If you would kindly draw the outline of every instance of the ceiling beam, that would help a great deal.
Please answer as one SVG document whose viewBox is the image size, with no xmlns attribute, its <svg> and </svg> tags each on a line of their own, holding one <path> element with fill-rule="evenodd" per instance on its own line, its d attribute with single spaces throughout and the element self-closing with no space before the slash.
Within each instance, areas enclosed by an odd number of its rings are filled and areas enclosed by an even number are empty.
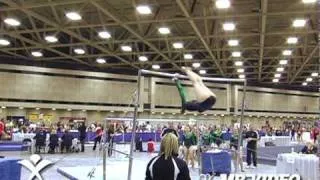
<svg viewBox="0 0 320 180">
<path fill-rule="evenodd" d="M 260 0 L 261 6 L 261 11 L 262 15 L 260 19 L 261 19 L 261 23 L 260 36 L 260 49 L 259 51 L 260 53 L 258 69 L 258 80 L 260 83 L 261 79 L 261 74 L 263 61 L 264 51 L 264 44 L 265 38 L 264 33 L 265 35 L 266 26 L 267 16 L 265 14 L 267 13 L 268 5 L 268 0 Z"/>
<path fill-rule="evenodd" d="M 111 18 L 118 23 L 124 28 L 127 30 L 134 36 L 140 40 L 158 54 L 165 60 L 172 64 L 175 68 L 179 69 L 181 68 L 177 65 L 171 62 L 171 59 L 163 53 L 155 46 L 149 42 L 145 40 L 145 39 L 129 26 L 123 23 L 123 21 L 116 16 L 115 17 L 115 13 L 111 13 L 110 10 L 93 0 L 90 0 L 91 4 L 93 5 L 102 12 L 102 13 Z"/>
<path fill-rule="evenodd" d="M 305 59 L 300 67 L 295 73 L 292 77 L 289 83 L 290 84 L 294 81 L 299 74 L 310 60 L 311 58 L 312 60 L 312 58 L 319 48 L 320 44 L 319 45 L 315 47 L 312 51 Z"/>
<path fill-rule="evenodd" d="M 188 19 L 189 23 L 200 40 L 203 45 L 207 51 L 210 57 L 211 57 L 219 71 L 222 76 L 224 76 L 224 72 L 221 67 L 218 61 L 213 54 L 209 46 L 203 37 L 201 33 L 193 20 L 189 20 Z M 183 13 L 187 18 L 190 18 L 191 16 L 190 14 L 181 0 L 176 0 L 176 1 Z"/>
<path fill-rule="evenodd" d="M 137 69 L 139 69 L 139 67 L 131 64 L 130 62 L 123 58 L 119 56 L 115 55 L 110 51 L 104 48 L 93 43 L 92 41 L 85 38 L 79 35 L 72 31 L 68 30 L 56 23 L 52 21 L 47 18 L 40 15 L 28 9 L 25 9 L 17 4 L 9 0 L 4 0 L 1 2 L 3 2 L 12 7 L 14 7 L 18 8 L 23 12 L 49 25 L 59 29 L 61 31 L 79 40 L 84 42 L 90 46 L 91 46 L 99 50 L 104 53 L 108 54 L 133 67 Z M 51 48 L 50 49 L 60 53 L 61 56 L 61 53 L 61 52 Z M 38 43 L 36 45 L 41 47 L 42 45 Z M 68 55 L 68 57 L 73 57 L 69 55 Z M 67 55 L 63 53 L 62 53 L 62 54 Z"/>
</svg>

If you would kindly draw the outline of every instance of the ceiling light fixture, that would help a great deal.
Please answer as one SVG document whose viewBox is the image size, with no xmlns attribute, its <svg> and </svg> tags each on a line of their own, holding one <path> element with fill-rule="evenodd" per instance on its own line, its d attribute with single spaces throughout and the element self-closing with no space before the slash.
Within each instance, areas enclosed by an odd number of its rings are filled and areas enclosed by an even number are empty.
<svg viewBox="0 0 320 180">
<path fill-rule="evenodd" d="M 51 35 L 47 35 L 46 37 L 45 35 L 45 40 L 50 43 L 54 43 L 58 41 L 58 40 L 55 36 Z"/>
<path fill-rule="evenodd" d="M 0 107 L 3 109 L 6 109 L 6 107 L 4 106 Z"/>
<path fill-rule="evenodd" d="M 188 59 L 187 60 L 193 59 L 193 55 L 191 54 L 184 54 L 184 59 Z"/>
<path fill-rule="evenodd" d="M 98 34 L 99 37 L 103 39 L 107 39 L 111 38 L 111 36 L 109 32 L 107 31 L 100 31 Z"/>
<path fill-rule="evenodd" d="M 96 61 L 97 63 L 102 64 L 106 63 L 106 60 L 103 58 L 97 58 Z"/>
<path fill-rule="evenodd" d="M 288 60 L 280 60 L 279 63 L 281 65 L 286 65 L 288 62 Z"/>
<path fill-rule="evenodd" d="M 191 65 L 195 68 L 198 68 L 202 65 L 199 63 L 194 63 Z"/>
<path fill-rule="evenodd" d="M 169 34 L 170 34 L 170 29 L 166 27 L 160 27 L 158 30 L 159 33 L 164 35 Z"/>
<path fill-rule="evenodd" d="M 0 39 L 0 45 L 2 46 L 6 46 L 10 45 L 10 42 L 6 39 Z"/>
<path fill-rule="evenodd" d="M 238 74 L 239 73 L 243 73 L 244 71 L 244 69 L 242 67 L 241 69 L 237 69 Z"/>
<path fill-rule="evenodd" d="M 68 110 L 67 108 L 67 111 L 71 111 L 73 110 L 69 108 Z"/>
<path fill-rule="evenodd" d="M 320 74 L 316 72 L 312 73 L 311 74 L 312 77 L 316 77 Z"/>
<path fill-rule="evenodd" d="M 55 109 L 57 108 L 52 108 L 53 111 L 57 110 Z"/>
<path fill-rule="evenodd" d="M 127 52 L 131 52 L 132 50 L 131 46 L 126 45 L 122 45 L 121 48 L 122 51 Z"/>
<path fill-rule="evenodd" d="M 241 52 L 239 51 L 234 51 L 233 53 L 232 51 L 232 56 L 235 57 L 241 57 Z"/>
<path fill-rule="evenodd" d="M 307 86 L 308 83 L 307 82 L 303 82 L 302 84 L 303 86 Z"/>
<path fill-rule="evenodd" d="M 272 82 L 277 83 L 279 82 L 279 79 L 273 79 Z"/>
<path fill-rule="evenodd" d="M 206 70 L 200 70 L 199 73 L 202 74 L 206 74 Z"/>
<path fill-rule="evenodd" d="M 25 108 L 23 107 L 19 107 L 20 110 L 21 108 L 21 110 Z"/>
<path fill-rule="evenodd" d="M 139 59 L 138 57 L 139 61 L 143 62 L 148 61 L 148 58 L 145 56 L 139 56 Z"/>
<path fill-rule="evenodd" d="M 238 77 L 241 79 L 244 79 L 246 76 L 244 74 L 240 74 Z"/>
<path fill-rule="evenodd" d="M 293 21 L 293 26 L 299 28 L 300 27 L 304 27 L 306 23 L 306 20 L 304 19 L 297 19 Z"/>
<path fill-rule="evenodd" d="M 218 9 L 226 9 L 230 7 L 230 1 L 228 0 L 216 0 L 216 3 L 215 4 Z"/>
<path fill-rule="evenodd" d="M 4 18 L 4 22 L 8 25 L 13 26 L 20 26 L 21 25 L 20 21 L 16 20 L 18 19 L 12 18 L 6 18 L 5 20 Z"/>
<path fill-rule="evenodd" d="M 81 15 L 79 13 L 75 12 L 69 12 L 64 15 L 69 19 L 73 21 L 78 21 L 82 19 Z"/>
<path fill-rule="evenodd" d="M 232 39 L 234 40 L 229 40 L 228 43 L 229 46 L 238 46 L 239 44 L 239 40 L 236 40 Z"/>
<path fill-rule="evenodd" d="M 152 68 L 156 70 L 160 69 L 160 65 L 156 64 L 155 64 L 151 66 L 153 67 Z"/>
<path fill-rule="evenodd" d="M 279 73 L 277 74 L 275 74 L 274 77 L 276 78 L 280 78 L 281 76 L 281 74 Z"/>
<path fill-rule="evenodd" d="M 314 79 L 310 77 L 308 78 L 306 78 L 306 82 L 310 82 Z"/>
<path fill-rule="evenodd" d="M 241 61 L 236 61 L 235 64 L 235 66 L 243 66 L 243 62 Z"/>
<path fill-rule="evenodd" d="M 174 44 L 173 42 L 173 47 L 176 49 L 182 49 L 183 47 L 183 43 L 179 42 L 175 42 Z"/>
<path fill-rule="evenodd" d="M 314 3 L 318 0 L 302 0 L 303 3 L 308 4 Z"/>
<path fill-rule="evenodd" d="M 41 109 L 37 107 L 36 110 L 40 110 Z"/>
<path fill-rule="evenodd" d="M 83 54 L 85 54 L 85 50 L 81 48 L 75 48 L 74 51 L 74 53 L 82 55 Z"/>
<path fill-rule="evenodd" d="M 223 24 L 223 29 L 226 31 L 231 31 L 235 30 L 235 24 L 231 22 L 228 22 Z"/>
<path fill-rule="evenodd" d="M 283 72 L 284 70 L 284 68 L 282 67 L 280 67 L 275 70 L 278 72 Z"/>
<path fill-rule="evenodd" d="M 296 44 L 298 42 L 298 38 L 296 37 L 288 37 L 287 39 L 287 43 L 290 44 Z"/>
<path fill-rule="evenodd" d="M 43 56 L 42 52 L 38 51 L 33 51 L 31 52 L 32 56 L 37 57 L 42 57 Z"/>
<path fill-rule="evenodd" d="M 283 54 L 281 55 L 288 56 L 292 55 L 292 51 L 290 50 L 285 50 L 281 53 Z"/>
<path fill-rule="evenodd" d="M 137 10 L 139 14 L 146 15 L 151 14 L 152 13 L 150 7 L 146 5 L 140 5 L 136 7 L 136 11 Z"/>
</svg>

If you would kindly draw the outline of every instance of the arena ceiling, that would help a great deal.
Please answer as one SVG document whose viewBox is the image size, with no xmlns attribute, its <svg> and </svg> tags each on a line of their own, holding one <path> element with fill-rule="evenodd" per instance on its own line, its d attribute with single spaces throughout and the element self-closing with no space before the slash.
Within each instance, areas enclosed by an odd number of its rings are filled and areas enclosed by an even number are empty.
<svg viewBox="0 0 320 180">
<path fill-rule="evenodd" d="M 107 72 L 132 73 L 141 68 L 152 69 L 152 65 L 160 65 L 159 71 L 172 72 L 177 72 L 181 66 L 190 66 L 194 63 L 201 63 L 197 70 L 207 71 L 205 76 L 237 78 L 242 74 L 251 83 L 296 87 L 305 82 L 307 87 L 319 88 L 319 58 L 320 2 L 306 4 L 302 2 L 311 0 L 230 0 L 230 7 L 225 9 L 219 9 L 216 3 L 228 0 L 0 0 L 1 25 L 0 30 L 0 43 L 1 63 L 23 64 L 65 68 L 98 70 Z M 136 8 L 140 5 L 146 5 L 152 10 L 150 14 L 140 14 Z M 296 19 L 305 20 L 305 24 L 300 27 L 293 27 Z M 67 15 L 79 20 L 70 20 L 66 14 L 71 12 L 77 12 L 80 17 L 75 14 Z M 158 28 L 168 28 L 163 31 L 169 30 L 169 34 L 161 34 Z M 284 55 L 284 50 L 292 50 L 292 55 Z M 148 13 L 148 9 L 142 7 L 143 13 Z M 238 40 L 238 46 L 236 42 L 229 42 L 229 40 Z"/>
</svg>

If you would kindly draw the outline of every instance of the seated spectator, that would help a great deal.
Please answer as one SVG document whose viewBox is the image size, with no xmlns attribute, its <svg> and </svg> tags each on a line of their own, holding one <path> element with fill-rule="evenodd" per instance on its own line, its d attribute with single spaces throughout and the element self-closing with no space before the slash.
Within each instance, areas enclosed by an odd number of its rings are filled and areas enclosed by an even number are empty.
<svg viewBox="0 0 320 180">
<path fill-rule="evenodd" d="M 318 150 L 316 146 L 311 142 L 307 142 L 306 144 L 301 151 L 303 154 L 317 154 Z"/>
<path fill-rule="evenodd" d="M 58 147 L 59 137 L 58 138 L 56 130 L 52 130 L 51 135 L 50 133 L 49 145 L 49 149 L 48 153 L 53 154 L 55 153 L 55 148 Z"/>
<path fill-rule="evenodd" d="M 65 132 L 61 138 L 62 139 L 61 148 L 61 152 L 62 154 L 64 150 L 66 147 L 66 151 L 67 153 L 70 152 L 70 147 L 71 149 L 73 137 L 72 134 L 70 134 L 68 130 L 65 130 Z"/>
<path fill-rule="evenodd" d="M 36 143 L 35 141 L 36 153 L 40 153 L 40 149 L 43 147 L 45 147 L 46 137 L 46 132 L 45 134 L 44 130 L 40 129 L 36 134 L 33 139 L 35 139 Z"/>
<path fill-rule="evenodd" d="M 191 180 L 189 173 L 189 170 L 187 165 L 186 162 L 181 159 L 177 158 L 178 152 L 178 139 L 176 135 L 172 133 L 167 133 L 163 138 L 160 147 L 160 151 L 159 155 L 151 159 L 147 166 L 146 171 L 146 176 L 145 180 L 174 180 L 172 179 L 179 180 Z"/>
</svg>

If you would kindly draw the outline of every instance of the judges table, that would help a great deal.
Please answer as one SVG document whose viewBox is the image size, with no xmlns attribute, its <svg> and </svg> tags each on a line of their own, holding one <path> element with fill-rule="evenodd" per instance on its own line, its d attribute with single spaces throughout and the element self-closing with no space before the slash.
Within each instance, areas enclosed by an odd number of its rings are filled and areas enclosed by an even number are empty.
<svg viewBox="0 0 320 180">
<path fill-rule="evenodd" d="M 231 156 L 228 152 L 224 151 L 219 151 L 221 152 L 211 152 L 201 153 L 202 174 L 206 174 L 214 172 L 214 173 L 223 174 L 229 174 L 231 171 Z"/>
<path fill-rule="evenodd" d="M 276 170 L 277 168 L 277 173 L 288 174 L 299 174 L 303 180 L 318 180 L 320 179 L 319 168 L 319 157 L 318 157 L 314 155 L 305 154 L 289 153 L 285 153 L 283 154 L 278 154 L 277 161 Z"/>
<path fill-rule="evenodd" d="M 264 136 L 260 138 L 259 142 L 258 142 L 260 147 L 264 147 L 266 142 L 272 142 L 277 146 L 289 146 L 291 142 L 291 137 L 289 136 Z"/>
<path fill-rule="evenodd" d="M 22 142 L 24 139 L 31 139 L 29 140 L 33 139 L 34 135 L 35 137 L 35 133 L 13 133 L 12 136 L 12 141 Z"/>
<path fill-rule="evenodd" d="M 21 172 L 21 165 L 17 163 L 20 159 L 6 158 L 0 158 L 0 179 L 3 180 L 20 180 Z"/>
</svg>

